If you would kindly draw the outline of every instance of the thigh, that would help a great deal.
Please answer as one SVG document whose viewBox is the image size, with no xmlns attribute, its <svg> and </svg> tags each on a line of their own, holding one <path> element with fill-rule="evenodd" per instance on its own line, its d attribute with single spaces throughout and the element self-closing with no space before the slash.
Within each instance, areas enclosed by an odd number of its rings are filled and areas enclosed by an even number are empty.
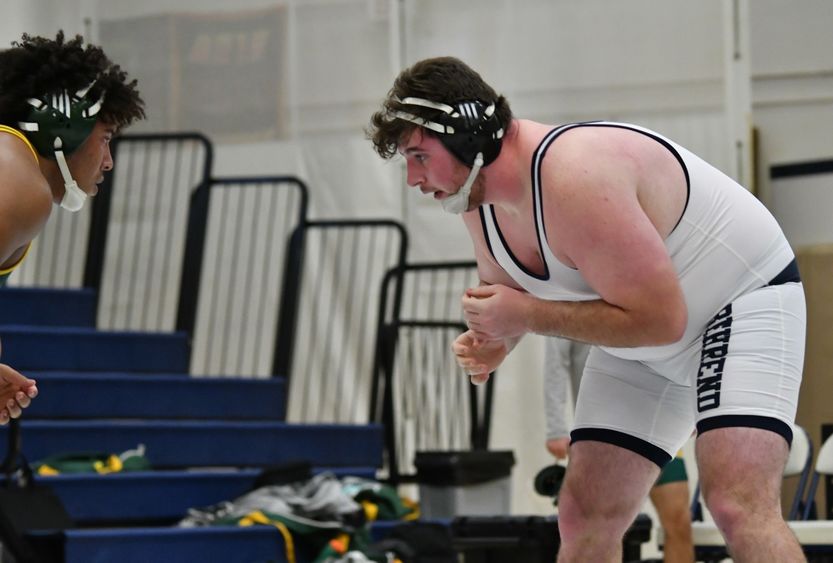
<svg viewBox="0 0 833 563">
<path fill-rule="evenodd" d="M 659 472 L 659 467 L 649 459 L 632 451 L 608 443 L 592 441 L 582 441 L 571 446 L 570 457 L 564 484 L 559 499 L 559 509 L 565 506 L 579 509 L 582 514 L 609 515 L 618 515 L 626 521 L 625 525 L 629 524 L 638 512 Z"/>
<path fill-rule="evenodd" d="M 742 499 L 751 507 L 780 505 L 779 494 L 783 470 L 789 451 L 788 445 L 780 435 L 764 429 L 747 427 L 727 427 L 713 430 L 698 436 L 696 443 L 696 453 L 701 487 L 708 504 L 713 495 L 732 495 Z"/>
<path fill-rule="evenodd" d="M 618 358 L 598 348 L 593 348 L 589 355 L 582 380 L 576 409 L 574 429 L 571 436 L 573 442 L 597 441 L 615 445 L 643 456 L 661 467 L 673 457 L 691 434 L 694 418 L 691 387 L 675 383 L 657 373 L 640 362 Z"/>
<path fill-rule="evenodd" d="M 698 434 L 702 435 L 716 428 L 746 427 L 769 430 L 781 435 L 789 444 L 796 412 L 803 365 L 806 316 L 803 288 L 800 283 L 789 283 L 781 285 L 765 287 L 740 297 L 717 314 L 705 330 L 696 382 L 696 414 Z"/>
</svg>

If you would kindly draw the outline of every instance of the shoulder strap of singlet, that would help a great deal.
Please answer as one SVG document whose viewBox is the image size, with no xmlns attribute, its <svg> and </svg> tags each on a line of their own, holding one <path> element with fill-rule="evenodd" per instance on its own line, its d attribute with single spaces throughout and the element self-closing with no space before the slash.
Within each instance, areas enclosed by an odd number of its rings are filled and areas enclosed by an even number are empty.
<svg viewBox="0 0 833 563">
<path fill-rule="evenodd" d="M 535 208 L 536 223 L 539 228 L 539 234 L 545 235 L 543 220 L 541 185 L 541 170 L 542 162 L 549 148 L 559 134 L 575 125 L 564 125 L 556 128 L 547 133 L 539 144 L 533 154 L 531 162 L 531 173 L 532 185 Z"/>
<path fill-rule="evenodd" d="M 30 150 L 34 157 L 36 162 L 39 161 L 37 152 L 36 151 L 31 143 L 22 132 L 18 130 L 8 126 L 0 124 L 0 132 L 5 132 L 17 137 L 23 141 Z"/>
<path fill-rule="evenodd" d="M 32 243 L 30 242 L 21 256 L 14 264 L 5 268 L 0 268 L 0 276 L 7 276 L 17 268 L 21 264 L 28 254 L 31 247 Z"/>
<path fill-rule="evenodd" d="M 542 214 L 540 176 L 541 162 L 545 155 L 548 148 L 560 133 L 577 124 L 569 124 L 554 128 L 546 134 L 532 155 L 531 163 L 532 185 L 534 204 L 534 217 L 540 253 L 544 260 L 545 274 L 541 276 L 528 271 L 514 256 L 504 242 L 505 255 L 510 259 L 527 275 L 539 279 L 545 279 L 549 276 L 550 262 L 550 253 L 548 247 L 545 252 L 544 247 L 547 243 Z M 494 209 L 491 203 L 480 207 L 479 211 L 485 240 L 489 250 L 495 260 L 499 262 L 491 241 L 490 231 L 494 231 L 495 235 L 503 242 L 503 238 L 499 226 L 494 218 Z"/>
</svg>

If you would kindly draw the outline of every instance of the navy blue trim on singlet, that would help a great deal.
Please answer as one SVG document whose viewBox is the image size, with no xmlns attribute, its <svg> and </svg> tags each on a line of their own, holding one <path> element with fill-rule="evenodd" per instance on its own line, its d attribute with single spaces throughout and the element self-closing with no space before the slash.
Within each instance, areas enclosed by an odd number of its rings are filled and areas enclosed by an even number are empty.
<svg viewBox="0 0 833 563">
<path fill-rule="evenodd" d="M 782 421 L 771 417 L 751 415 L 720 415 L 700 420 L 697 424 L 697 431 L 698 437 L 707 431 L 722 428 L 728 428 L 745 427 L 762 429 L 771 431 L 780 435 L 791 445 L 793 437 L 792 431 L 789 425 Z"/>
<path fill-rule="evenodd" d="M 541 206 L 543 206 L 543 194 L 540 188 L 540 165 L 548 149 L 560 133 L 560 129 L 566 126 L 551 129 L 544 137 L 534 152 L 530 163 L 532 183 L 531 187 L 533 191 L 533 220 L 535 227 L 535 233 L 544 270 L 542 275 L 531 272 L 515 256 L 504 237 L 500 228 L 492 205 L 487 205 L 496 231 L 507 254 L 517 267 L 528 276 L 538 280 L 545 281 L 550 279 L 549 266 L 543 250 L 543 243 L 538 226 L 538 199 L 541 199 Z M 488 242 L 489 238 L 485 222 L 483 206 L 480 210 L 484 231 L 484 235 Z M 541 227 L 546 238 L 546 226 L 543 220 L 543 208 Z M 499 263 L 492 250 L 490 242 L 489 249 L 495 259 Z M 536 171 L 535 162 L 539 163 Z M 536 198 L 536 187 L 538 191 Z"/>
<path fill-rule="evenodd" d="M 646 441 L 622 432 L 608 429 L 596 428 L 582 428 L 571 431 L 571 443 L 582 441 L 594 441 L 606 443 L 621 447 L 644 457 L 653 462 L 661 469 L 672 459 L 672 456 L 660 448 Z"/>
<path fill-rule="evenodd" d="M 534 152 L 530 163 L 533 195 L 533 220 L 535 224 L 535 231 L 540 253 L 544 268 L 544 275 L 539 275 L 529 271 L 515 256 L 505 239 L 500 228 L 492 205 L 488 205 L 494 226 L 507 254 L 520 270 L 530 277 L 545 281 L 549 279 L 549 273 L 548 264 L 543 251 L 543 242 L 540 235 L 547 237 L 546 226 L 543 217 L 543 191 L 540 180 L 542 163 L 547 151 L 558 136 L 571 129 L 587 126 L 620 128 L 642 134 L 660 143 L 677 159 L 685 176 L 687 193 L 684 207 L 677 221 L 669 234 L 674 232 L 681 221 L 687 209 L 691 193 L 691 185 L 690 176 L 686 165 L 680 154 L 667 140 L 648 132 L 621 124 L 591 121 L 559 126 L 549 131 Z M 485 220 L 483 206 L 480 206 L 480 213 L 483 230 L 489 249 L 494 259 L 498 261 L 491 246 Z M 542 207 L 540 232 L 537 223 L 538 199 Z M 537 199 L 535 192 L 536 188 L 539 192 Z M 534 167 L 538 162 L 538 168 Z"/>
<path fill-rule="evenodd" d="M 481 206 L 478 208 L 481 221 L 481 224 L 488 249 L 494 260 L 499 264 L 497 258 L 494 253 L 491 243 L 490 237 L 488 233 L 484 212 L 484 206 Z"/>
<path fill-rule="evenodd" d="M 541 240 L 536 221 L 535 229 L 536 237 L 538 240 L 539 251 L 543 263 L 544 273 L 539 275 L 527 269 L 515 256 L 504 237 L 498 225 L 496 215 L 495 217 L 494 209 L 490 204 L 489 213 L 491 214 L 493 223 L 503 246 L 507 254 L 517 267 L 528 276 L 539 280 L 546 281 L 550 278 L 548 265 L 543 253 L 543 249 Z M 533 201 L 533 213 L 537 212 Z"/>
<path fill-rule="evenodd" d="M 581 125 L 586 126 L 611 127 L 623 129 L 642 134 L 660 143 L 676 158 L 680 165 L 684 174 L 686 182 L 686 187 L 687 191 L 685 204 L 680 216 L 669 234 L 674 232 L 681 221 L 687 209 L 689 203 L 691 192 L 691 185 L 689 173 L 686 165 L 682 157 L 674 147 L 666 140 L 654 134 L 622 124 L 597 122 L 589 122 Z"/>
<path fill-rule="evenodd" d="M 788 265 L 767 284 L 769 286 L 776 286 L 791 282 L 801 282 L 801 278 L 796 259 L 794 258 Z"/>
</svg>

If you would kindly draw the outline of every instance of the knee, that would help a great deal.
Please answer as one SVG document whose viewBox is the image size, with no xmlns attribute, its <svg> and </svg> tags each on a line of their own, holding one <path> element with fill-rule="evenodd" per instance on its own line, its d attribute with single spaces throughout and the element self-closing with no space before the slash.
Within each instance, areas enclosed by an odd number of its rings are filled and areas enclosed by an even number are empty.
<svg viewBox="0 0 833 563">
<path fill-rule="evenodd" d="M 704 496 L 708 508 L 716 524 L 723 534 L 727 541 L 731 543 L 731 537 L 735 536 L 737 529 L 750 521 L 750 511 L 746 503 L 741 499 L 727 491 L 716 491 L 712 493 Z"/>
<path fill-rule="evenodd" d="M 691 536 L 691 518 L 689 508 L 686 504 L 666 511 L 664 514 L 660 515 L 662 523 L 666 536 L 678 538 L 685 538 Z"/>
<path fill-rule="evenodd" d="M 630 524 L 629 512 L 626 507 L 620 507 L 615 503 L 611 503 L 609 499 L 600 499 L 594 498 L 585 491 L 580 491 L 566 486 L 560 493 L 558 507 L 558 520 L 559 532 L 562 542 L 568 542 L 585 535 L 592 535 L 597 538 L 608 538 L 616 540 L 624 534 Z"/>
<path fill-rule="evenodd" d="M 587 517 L 586 512 L 582 507 L 582 500 L 574 494 L 569 486 L 563 486 L 559 494 L 558 505 L 558 530 L 562 543 L 569 541 L 577 536 L 582 528 Z"/>
</svg>

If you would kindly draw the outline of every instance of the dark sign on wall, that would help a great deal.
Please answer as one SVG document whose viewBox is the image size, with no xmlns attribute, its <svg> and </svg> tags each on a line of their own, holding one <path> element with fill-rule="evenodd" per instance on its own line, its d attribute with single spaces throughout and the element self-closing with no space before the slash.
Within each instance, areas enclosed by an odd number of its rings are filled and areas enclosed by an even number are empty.
<svg viewBox="0 0 833 563">
<path fill-rule="evenodd" d="M 139 80 L 139 86 L 147 105 L 148 120 L 140 128 L 157 131 L 199 130 L 220 141 L 272 139 L 286 137 L 287 75 L 286 9 L 279 6 L 263 10 L 243 12 L 203 14 L 167 14 L 101 22 L 100 39 L 108 54 Z"/>
</svg>

